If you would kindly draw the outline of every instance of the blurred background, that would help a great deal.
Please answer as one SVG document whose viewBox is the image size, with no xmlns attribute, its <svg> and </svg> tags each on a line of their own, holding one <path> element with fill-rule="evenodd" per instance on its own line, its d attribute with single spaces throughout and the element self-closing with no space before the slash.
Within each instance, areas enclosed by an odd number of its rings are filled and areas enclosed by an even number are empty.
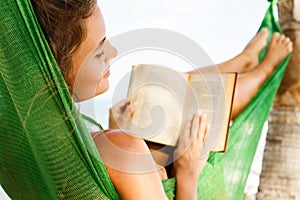
<svg viewBox="0 0 300 200">
<path fill-rule="evenodd" d="M 268 0 L 253 0 L 249 1 L 231 0 L 224 1 L 218 0 L 188 0 L 184 1 L 180 0 L 128 0 L 124 1 L 116 0 L 100 0 L 98 2 L 105 18 L 108 39 L 121 33 L 135 29 L 144 28 L 159 28 L 172 30 L 188 37 L 200 45 L 208 54 L 214 63 L 219 63 L 227 60 L 239 54 L 256 33 L 262 20 L 268 5 Z M 108 110 L 111 106 L 114 87 L 125 74 L 131 70 L 131 65 L 137 63 L 129 63 L 132 61 L 128 60 L 121 63 L 123 70 L 116 66 L 112 65 L 110 78 L 111 88 L 110 92 L 85 102 L 79 104 L 81 112 L 89 115 L 94 118 L 106 128 L 108 119 Z M 260 169 L 259 161 L 261 160 L 263 149 L 259 147 L 257 156 L 249 181 L 246 191 L 249 197 L 256 193 L 257 188 L 258 176 Z M 9 199 L 0 186 L 0 199 L 5 200 Z M 140 57 L 141 61 L 144 58 Z M 263 146 L 263 142 L 260 146 Z"/>
</svg>

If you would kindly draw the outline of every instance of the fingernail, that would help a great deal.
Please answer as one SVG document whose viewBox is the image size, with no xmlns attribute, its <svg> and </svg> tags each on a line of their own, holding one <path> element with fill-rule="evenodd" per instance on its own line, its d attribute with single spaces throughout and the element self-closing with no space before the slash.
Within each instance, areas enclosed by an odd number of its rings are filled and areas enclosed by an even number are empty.
<svg viewBox="0 0 300 200">
<path fill-rule="evenodd" d="M 201 116 L 201 110 L 197 110 L 196 114 L 199 116 Z"/>
</svg>

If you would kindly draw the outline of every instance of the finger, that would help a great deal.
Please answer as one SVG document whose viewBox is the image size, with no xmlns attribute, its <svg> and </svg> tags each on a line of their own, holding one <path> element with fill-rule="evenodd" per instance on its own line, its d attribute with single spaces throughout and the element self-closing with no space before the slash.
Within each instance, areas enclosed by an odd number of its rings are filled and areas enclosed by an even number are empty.
<svg viewBox="0 0 300 200">
<path fill-rule="evenodd" d="M 121 106 L 122 107 L 130 102 L 130 98 L 126 98 L 122 100 L 117 103 L 117 105 Z"/>
<path fill-rule="evenodd" d="M 205 133 L 203 139 L 203 143 L 205 143 L 207 137 L 208 131 L 210 127 L 210 125 L 206 124 L 205 129 Z"/>
<path fill-rule="evenodd" d="M 130 103 L 130 99 L 129 98 L 125 98 L 127 99 L 124 99 L 116 104 L 111 108 L 114 113 L 123 113 L 129 104 Z"/>
<path fill-rule="evenodd" d="M 186 144 L 187 144 L 189 140 L 190 130 L 191 130 L 192 118 L 188 120 L 184 126 L 182 133 L 180 134 L 177 142 L 177 153 L 179 153 L 179 154 L 186 149 Z"/>
<path fill-rule="evenodd" d="M 192 120 L 192 118 L 188 120 L 184 127 L 183 133 L 179 136 L 182 138 L 186 138 L 186 140 L 189 136 L 191 128 Z"/>
<path fill-rule="evenodd" d="M 207 131 L 207 116 L 205 115 L 201 115 L 200 119 L 200 123 L 197 135 L 197 140 L 201 142 L 202 143 L 204 143 L 204 139 L 206 135 Z"/>
<path fill-rule="evenodd" d="M 135 111 L 137 107 L 137 103 L 135 101 L 134 103 L 130 103 L 126 104 L 122 109 L 121 107 L 122 113 L 122 114 L 128 116 L 132 116 Z"/>
<path fill-rule="evenodd" d="M 129 114 L 132 115 L 135 111 L 137 107 L 138 103 L 136 102 L 132 102 L 134 103 L 131 103 L 128 107 Z"/>
<path fill-rule="evenodd" d="M 197 112 L 196 115 L 195 113 L 192 121 L 192 124 L 190 132 L 190 138 L 193 139 L 196 137 L 199 127 L 200 116 Z"/>
<path fill-rule="evenodd" d="M 189 137 L 191 127 L 192 119 L 192 118 L 188 120 L 184 126 L 182 133 L 179 135 L 178 144 L 178 145 L 182 143 L 181 141 L 183 140 L 187 140 Z"/>
</svg>

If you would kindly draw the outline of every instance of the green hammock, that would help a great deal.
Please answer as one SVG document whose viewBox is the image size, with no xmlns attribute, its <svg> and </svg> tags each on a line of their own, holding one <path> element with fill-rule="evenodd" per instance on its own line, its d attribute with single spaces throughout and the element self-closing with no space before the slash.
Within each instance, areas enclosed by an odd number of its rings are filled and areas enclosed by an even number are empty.
<svg viewBox="0 0 300 200">
<path fill-rule="evenodd" d="M 12 199 L 121 199 L 110 180 L 95 146 L 81 116 L 74 105 L 63 78 L 38 23 L 29 0 L 0 0 L 0 129 L 0 184 Z M 199 184 L 199 199 L 242 199 L 245 185 L 261 132 L 264 123 L 267 117 L 274 97 L 284 72 L 288 60 L 287 58 L 261 89 L 257 95 L 238 118 L 234 121 L 229 134 L 228 146 L 226 154 L 211 154 L 209 161 L 200 177 Z M 281 31 L 273 16 L 273 6 L 277 3 L 273 0 L 261 26 L 267 26 L 270 31 Z M 170 179 L 163 182 L 168 198 L 174 198 L 175 179 Z"/>
</svg>

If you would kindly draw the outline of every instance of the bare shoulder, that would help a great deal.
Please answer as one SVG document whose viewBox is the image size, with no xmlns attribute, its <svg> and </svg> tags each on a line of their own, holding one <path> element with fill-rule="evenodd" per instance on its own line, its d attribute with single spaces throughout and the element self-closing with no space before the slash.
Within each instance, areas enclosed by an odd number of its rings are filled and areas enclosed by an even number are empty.
<svg viewBox="0 0 300 200">
<path fill-rule="evenodd" d="M 114 130 L 103 133 L 99 133 L 94 137 L 94 141 L 100 154 L 112 182 L 120 195 L 122 199 L 165 199 L 165 196 L 156 165 L 152 157 L 149 149 L 143 139 L 135 137 L 121 130 Z"/>
<path fill-rule="evenodd" d="M 116 148 L 126 151 L 134 153 L 148 153 L 150 152 L 148 147 L 143 139 L 141 138 L 136 137 L 122 130 L 111 130 L 103 133 L 97 133 L 95 137 L 93 139 L 99 151 L 99 147 L 101 150 L 104 145 L 106 147 L 111 145 Z"/>
</svg>

